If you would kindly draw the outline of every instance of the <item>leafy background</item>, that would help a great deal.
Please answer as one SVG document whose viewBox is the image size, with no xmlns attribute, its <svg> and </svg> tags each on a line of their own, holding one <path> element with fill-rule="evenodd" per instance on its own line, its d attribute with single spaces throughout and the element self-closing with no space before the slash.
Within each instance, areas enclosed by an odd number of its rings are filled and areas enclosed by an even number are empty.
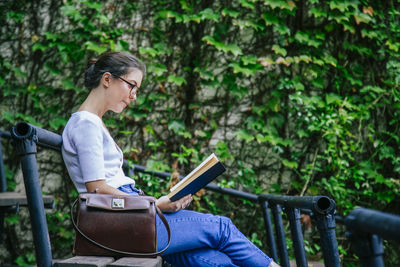
<svg viewBox="0 0 400 267">
<path fill-rule="evenodd" d="M 72 113 L 88 94 L 83 88 L 83 75 L 87 61 L 105 51 L 128 51 L 138 56 L 147 64 L 148 74 L 135 104 L 120 115 L 109 114 L 104 120 L 124 152 L 127 159 L 155 170 L 187 173 L 211 152 L 215 152 L 228 168 L 227 173 L 218 180 L 220 185 L 259 194 L 264 192 L 294 195 L 328 195 L 336 201 L 339 215 L 345 215 L 357 205 L 398 214 L 400 185 L 399 129 L 400 97 L 399 25 L 400 9 L 398 1 L 327 0 L 292 1 L 276 0 L 195 0 L 189 1 L 141 0 L 137 1 L 19 0 L 0 2 L 0 116 L 1 129 L 8 130 L 18 121 L 26 121 L 59 133 Z M 60 156 L 39 151 L 39 158 L 45 191 L 56 196 L 57 211 L 48 213 L 54 256 L 60 258 L 70 254 L 73 234 L 69 221 L 69 202 L 77 195 L 62 168 Z M 250 203 L 214 194 L 207 194 L 196 201 L 194 209 L 228 215 L 250 239 L 266 251 L 261 211 Z M 25 265 L 35 262 L 31 244 L 17 234 L 24 215 L 11 215 L 6 221 L 3 261 Z M 9 143 L 3 140 L 9 190 L 21 189 L 16 157 Z M 168 184 L 153 177 L 136 177 L 145 190 L 157 196 L 165 193 Z M 356 265 L 357 261 L 344 237 L 344 229 L 338 226 L 338 237 L 342 261 L 349 266 Z M 321 258 L 318 238 L 312 234 L 306 241 L 310 257 Z M 385 259 L 388 266 L 399 263 L 395 245 L 386 242 Z"/>
</svg>

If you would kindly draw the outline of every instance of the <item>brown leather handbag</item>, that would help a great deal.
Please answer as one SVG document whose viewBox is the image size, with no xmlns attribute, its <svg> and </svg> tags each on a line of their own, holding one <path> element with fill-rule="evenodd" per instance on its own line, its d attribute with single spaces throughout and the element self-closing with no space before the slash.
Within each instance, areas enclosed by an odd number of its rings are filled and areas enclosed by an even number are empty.
<svg viewBox="0 0 400 267">
<path fill-rule="evenodd" d="M 165 218 L 162 213 L 155 204 L 156 198 L 148 196 L 131 196 L 90 193 L 84 193 L 79 195 L 73 204 L 71 210 L 71 216 L 72 222 L 76 230 L 73 254 L 83 256 L 108 256 L 119 257 L 123 256 L 146 257 L 155 257 L 162 254 L 169 246 L 170 242 L 170 228 Z M 157 246 L 156 213 L 158 213 L 166 228 L 168 233 L 168 245 L 162 250 L 157 253 Z M 73 214 L 76 205 L 76 215 Z"/>
</svg>

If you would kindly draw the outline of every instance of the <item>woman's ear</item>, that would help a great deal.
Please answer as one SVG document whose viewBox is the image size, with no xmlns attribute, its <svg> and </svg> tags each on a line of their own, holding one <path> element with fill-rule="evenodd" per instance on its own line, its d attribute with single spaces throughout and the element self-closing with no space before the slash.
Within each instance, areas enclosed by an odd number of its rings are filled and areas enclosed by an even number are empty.
<svg viewBox="0 0 400 267">
<path fill-rule="evenodd" d="M 110 85 L 112 77 L 110 76 L 112 76 L 109 72 L 105 72 L 102 76 L 101 83 L 102 84 L 104 88 L 108 88 Z"/>
</svg>

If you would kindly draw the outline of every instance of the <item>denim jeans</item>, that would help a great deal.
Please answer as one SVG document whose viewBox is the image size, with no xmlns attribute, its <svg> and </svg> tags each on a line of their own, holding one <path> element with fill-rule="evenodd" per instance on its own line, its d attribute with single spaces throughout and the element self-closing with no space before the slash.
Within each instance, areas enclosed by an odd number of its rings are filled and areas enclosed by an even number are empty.
<svg viewBox="0 0 400 267">
<path fill-rule="evenodd" d="M 205 214 L 188 210 L 181 210 L 174 213 L 168 213 L 164 214 L 171 228 L 171 243 L 168 249 L 162 255 L 163 259 L 175 267 L 184 266 L 247 266 L 251 267 L 260 266 L 264 267 L 269 266 L 272 260 L 244 236 L 233 224 L 229 218 L 210 214 Z M 157 236 L 158 250 L 163 249 L 167 243 L 168 237 L 167 232 L 161 220 L 157 217 Z M 133 195 L 138 195 L 137 189 L 127 189 L 129 188 L 119 187 L 120 190 Z"/>
</svg>

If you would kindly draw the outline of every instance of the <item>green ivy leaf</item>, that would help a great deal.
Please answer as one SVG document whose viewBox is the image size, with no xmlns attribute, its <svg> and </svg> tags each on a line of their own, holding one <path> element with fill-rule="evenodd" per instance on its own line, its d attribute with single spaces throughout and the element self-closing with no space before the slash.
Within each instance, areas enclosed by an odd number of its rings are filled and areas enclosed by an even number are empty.
<svg viewBox="0 0 400 267">
<path fill-rule="evenodd" d="M 168 125 L 168 129 L 173 131 L 178 134 L 180 132 L 184 130 L 185 130 L 185 125 L 182 121 L 178 120 L 174 120 L 170 121 Z"/>
<path fill-rule="evenodd" d="M 228 16 L 233 18 L 237 18 L 239 16 L 240 12 L 232 10 L 230 10 L 226 8 L 225 7 L 222 11 L 222 15 L 224 16 Z"/>
<path fill-rule="evenodd" d="M 243 54 L 242 50 L 235 44 L 229 44 L 227 45 L 221 42 L 216 41 L 213 36 L 204 36 L 202 39 L 202 41 L 206 42 L 207 44 L 212 45 L 218 50 L 225 52 L 225 53 L 230 52 L 236 56 L 241 55 Z"/>
<path fill-rule="evenodd" d="M 202 20 L 208 19 L 209 20 L 213 20 L 211 21 L 218 22 L 219 20 L 219 14 L 215 13 L 213 9 L 209 8 L 202 10 L 199 14 Z"/>
<path fill-rule="evenodd" d="M 291 1 L 281 0 L 264 0 L 264 4 L 269 6 L 273 9 L 277 8 L 281 9 L 285 9 L 291 11 L 296 8 L 296 6 L 295 2 Z"/>
<path fill-rule="evenodd" d="M 235 131 L 235 136 L 240 139 L 245 140 L 246 143 L 251 142 L 253 139 L 254 141 L 254 136 L 249 134 L 246 130 L 242 129 L 240 130 L 236 132 Z"/>
<path fill-rule="evenodd" d="M 172 75 L 169 75 L 167 80 L 169 81 L 167 82 L 178 84 L 176 85 L 181 86 L 182 84 L 186 84 L 187 82 L 184 77 Z"/>
<path fill-rule="evenodd" d="M 252 1 L 244 0 L 239 0 L 239 1 L 241 5 L 242 6 L 246 8 L 250 8 L 248 9 L 254 10 L 254 3 L 250 2 Z"/>
<path fill-rule="evenodd" d="M 84 45 L 85 45 L 87 49 L 95 52 L 99 54 L 103 53 L 103 52 L 107 51 L 107 47 L 103 46 L 105 45 L 100 45 L 96 43 L 91 41 L 86 41 Z"/>
<path fill-rule="evenodd" d="M 287 54 L 287 53 L 286 49 L 283 48 L 277 45 L 273 45 L 272 48 L 272 49 L 274 52 L 283 56 L 286 56 Z"/>
<path fill-rule="evenodd" d="M 160 76 L 164 74 L 163 73 L 167 72 L 167 67 L 165 65 L 161 64 L 149 64 L 148 69 L 149 69 L 149 73 L 152 73 L 156 75 L 156 76 Z"/>
<path fill-rule="evenodd" d="M 239 64 L 235 62 L 232 63 L 228 65 L 233 68 L 233 72 L 236 73 L 242 73 L 247 77 L 254 75 L 259 69 L 256 67 L 254 68 L 248 65 L 249 66 L 242 66 Z"/>
<path fill-rule="evenodd" d="M 282 159 L 282 164 L 287 167 L 293 169 L 297 169 L 298 167 L 298 163 L 295 161 L 290 161 L 286 159 Z"/>
<path fill-rule="evenodd" d="M 333 103 L 337 105 L 340 105 L 342 101 L 342 99 L 339 95 L 332 93 L 328 93 L 330 94 L 327 94 L 325 98 L 326 98 L 326 101 L 328 105 L 332 104 Z"/>
</svg>

